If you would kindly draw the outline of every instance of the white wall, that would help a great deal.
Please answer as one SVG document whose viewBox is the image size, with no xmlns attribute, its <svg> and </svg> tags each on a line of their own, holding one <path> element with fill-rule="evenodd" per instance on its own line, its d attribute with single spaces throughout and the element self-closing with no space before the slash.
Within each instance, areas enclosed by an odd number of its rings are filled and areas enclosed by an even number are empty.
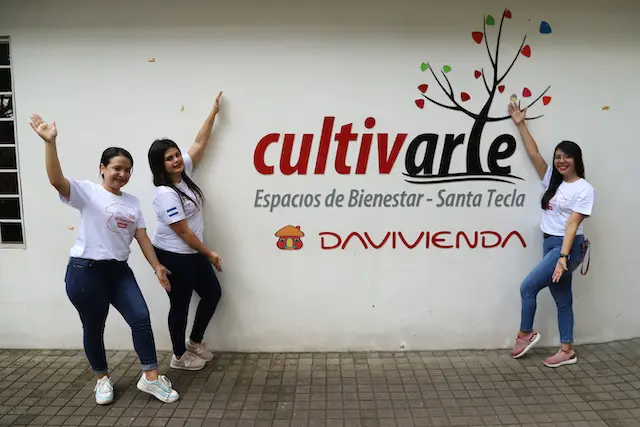
<svg viewBox="0 0 640 427">
<path fill-rule="evenodd" d="M 419 186 L 403 182 L 405 151 L 412 137 L 426 132 L 469 134 L 473 121 L 464 115 L 428 104 L 422 111 L 414 105 L 420 83 L 430 84 L 428 95 L 447 100 L 429 72 L 420 72 L 421 61 L 453 67 L 448 75 L 457 92 L 465 89 L 473 98 L 464 105 L 477 112 L 487 96 L 481 81 L 473 79 L 474 68 L 490 67 L 484 46 L 473 43 L 471 31 L 482 30 L 483 13 L 499 17 L 508 2 L 514 16 L 503 28 L 501 71 L 511 61 L 526 31 L 532 58 L 520 57 L 506 81 L 507 90 L 493 102 L 492 115 L 504 114 L 509 95 L 528 85 L 535 96 L 550 85 L 551 104 L 531 109 L 546 116 L 529 124 L 547 160 L 560 139 L 573 139 L 583 147 L 587 176 L 598 192 L 595 213 L 585 226 L 594 252 L 589 273 L 573 280 L 577 344 L 638 336 L 640 290 L 636 285 L 637 227 L 633 219 L 640 206 L 635 190 L 622 191 L 621 183 L 635 186 L 640 176 L 634 126 L 640 89 L 635 73 L 640 65 L 638 21 L 640 6 L 629 2 L 516 2 L 478 1 L 440 2 L 290 1 L 183 2 L 59 2 L 5 1 L 0 19 L 0 33 L 11 35 L 27 250 L 0 250 L 0 347 L 82 347 L 79 317 L 67 298 L 63 281 L 68 251 L 74 240 L 80 216 L 60 203 L 46 178 L 42 143 L 27 125 L 31 111 L 58 122 L 60 158 L 66 175 L 97 180 L 100 152 L 111 144 L 128 148 L 136 159 L 134 175 L 126 189 L 141 198 L 152 234 L 156 222 L 150 205 L 153 189 L 145 153 L 155 137 L 172 137 L 186 149 L 202 123 L 218 90 L 224 90 L 224 101 L 207 158 L 196 178 L 208 197 L 206 241 L 224 257 L 223 299 L 205 337 L 219 350 L 323 350 L 493 348 L 510 346 L 520 323 L 519 282 L 541 258 L 539 184 L 518 138 L 518 151 L 505 162 L 523 180 L 514 185 L 482 182 Z M 272 132 L 285 133 L 314 133 L 317 144 L 324 116 L 336 116 L 335 132 L 349 122 L 361 134 L 366 117 L 376 117 L 375 132 L 409 133 L 391 175 L 376 174 L 375 143 L 367 175 L 337 175 L 332 168 L 333 145 L 326 175 L 261 176 L 253 166 L 253 150 L 262 136 Z M 376 192 L 421 192 L 435 198 L 436 190 L 485 192 L 490 188 L 527 194 L 523 208 L 437 208 L 434 202 L 422 208 L 260 209 L 253 206 L 258 188 L 271 192 L 347 192 L 353 188 Z M 511 240 L 505 249 L 386 248 L 366 251 L 353 240 L 345 250 L 321 250 L 319 232 L 368 232 L 378 240 L 387 231 L 402 231 L 409 239 L 424 230 L 520 232 L 528 247 Z M 150 308 L 158 348 L 170 349 L 166 320 L 168 300 L 136 247 L 130 261 Z M 555 304 L 546 290 L 540 294 L 536 325 L 546 344 L 558 344 Z M 111 309 L 105 338 L 108 348 L 132 348 L 130 332 L 119 314 Z M 275 230 L 287 224 L 300 225 L 305 233 L 303 250 L 286 252 L 276 249 Z M 482 140 L 483 160 L 494 137 L 505 132 L 517 136 L 510 120 L 486 125 Z M 457 149 L 452 168 L 464 169 L 464 145 Z M 553 34 L 541 35 L 537 26 L 543 18 L 551 23 Z M 352 143 L 347 163 L 357 164 L 357 144 Z M 277 166 L 279 152 L 271 147 L 266 159 Z M 492 47 L 497 27 L 489 28 Z"/>
</svg>

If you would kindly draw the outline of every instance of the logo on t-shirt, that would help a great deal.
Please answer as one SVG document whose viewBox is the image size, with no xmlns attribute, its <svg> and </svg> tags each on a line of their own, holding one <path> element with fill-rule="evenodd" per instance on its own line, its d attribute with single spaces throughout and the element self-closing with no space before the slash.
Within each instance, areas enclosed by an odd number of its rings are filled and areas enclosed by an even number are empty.
<svg viewBox="0 0 640 427">
<path fill-rule="evenodd" d="M 135 231 L 135 226 L 137 219 L 136 212 L 134 208 L 130 206 L 118 203 L 108 206 L 105 210 L 112 215 L 110 217 L 107 221 L 107 227 L 110 231 L 122 234 L 133 234 Z"/>
<path fill-rule="evenodd" d="M 177 207 L 173 207 L 167 210 L 168 216 L 168 217 L 172 217 L 176 215 L 178 215 Z"/>
</svg>

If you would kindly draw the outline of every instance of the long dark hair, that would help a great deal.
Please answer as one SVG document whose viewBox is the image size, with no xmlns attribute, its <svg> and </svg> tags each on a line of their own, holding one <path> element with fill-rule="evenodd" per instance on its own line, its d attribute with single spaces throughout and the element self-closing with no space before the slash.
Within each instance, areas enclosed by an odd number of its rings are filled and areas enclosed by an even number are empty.
<svg viewBox="0 0 640 427">
<path fill-rule="evenodd" d="M 554 158 L 557 151 L 560 150 L 568 156 L 574 159 L 575 168 L 577 175 L 581 178 L 585 178 L 585 170 L 583 161 L 581 148 L 574 142 L 565 140 L 559 143 L 554 150 Z M 557 169 L 556 170 L 554 159 L 552 159 L 552 170 L 549 187 L 544 194 L 541 200 L 541 209 L 546 210 L 550 201 L 554 196 L 558 188 L 563 181 L 563 177 Z"/>
<path fill-rule="evenodd" d="M 173 182 L 165 167 L 165 154 L 168 149 L 174 148 L 181 152 L 178 146 L 174 141 L 167 139 L 158 139 L 153 142 L 148 153 L 148 158 L 151 171 L 153 175 L 153 182 L 156 187 L 163 186 L 167 186 L 173 189 L 180 195 L 182 204 L 184 199 L 190 199 L 199 209 L 199 205 L 204 202 L 204 197 L 200 188 L 189 178 L 183 169 L 181 176 L 182 180 L 186 183 L 187 187 L 196 195 L 197 201 L 178 188 Z"/>
<path fill-rule="evenodd" d="M 119 147 L 110 147 L 105 149 L 102 154 L 100 163 L 106 168 L 109 164 L 112 158 L 120 156 L 126 157 L 131 163 L 132 169 L 134 163 L 133 158 L 129 151 L 123 148 Z M 100 175 L 104 178 L 103 174 Z"/>
</svg>

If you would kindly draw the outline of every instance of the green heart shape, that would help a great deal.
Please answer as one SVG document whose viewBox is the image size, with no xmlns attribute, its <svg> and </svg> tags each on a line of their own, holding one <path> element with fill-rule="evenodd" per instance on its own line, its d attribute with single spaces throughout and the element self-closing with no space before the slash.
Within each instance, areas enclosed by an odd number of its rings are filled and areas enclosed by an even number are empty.
<svg viewBox="0 0 640 427">
<path fill-rule="evenodd" d="M 495 24 L 495 20 L 492 15 L 488 15 L 486 19 L 486 24 L 490 26 L 496 25 Z"/>
<path fill-rule="evenodd" d="M 421 69 L 423 72 L 427 70 L 428 69 L 428 65 L 427 64 L 423 62 L 421 65 Z"/>
<path fill-rule="evenodd" d="M 447 65 L 446 64 L 443 68 L 443 70 L 445 73 L 449 73 L 451 71 L 451 67 Z"/>
</svg>

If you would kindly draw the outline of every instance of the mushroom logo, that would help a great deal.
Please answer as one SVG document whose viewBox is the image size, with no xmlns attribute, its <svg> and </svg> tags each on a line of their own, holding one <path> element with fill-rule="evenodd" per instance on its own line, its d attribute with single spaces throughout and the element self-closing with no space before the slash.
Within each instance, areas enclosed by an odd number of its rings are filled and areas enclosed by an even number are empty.
<svg viewBox="0 0 640 427">
<path fill-rule="evenodd" d="M 298 250 L 303 247 L 303 243 L 301 239 L 305 234 L 300 230 L 300 226 L 287 225 L 278 230 L 275 234 L 276 238 L 278 236 L 277 247 L 282 250 Z"/>
</svg>

